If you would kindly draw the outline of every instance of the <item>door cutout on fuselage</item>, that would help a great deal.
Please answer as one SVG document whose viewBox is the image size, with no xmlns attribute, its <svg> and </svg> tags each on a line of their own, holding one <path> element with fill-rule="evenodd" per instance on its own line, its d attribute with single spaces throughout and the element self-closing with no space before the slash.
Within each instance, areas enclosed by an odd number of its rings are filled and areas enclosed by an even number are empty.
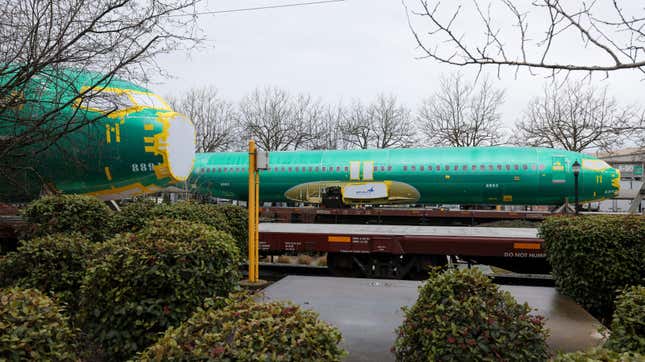
<svg viewBox="0 0 645 362">
<path fill-rule="evenodd" d="M 561 156 L 553 156 L 552 159 L 552 170 L 551 168 L 552 183 L 566 183 L 566 166 L 565 157 Z"/>
</svg>

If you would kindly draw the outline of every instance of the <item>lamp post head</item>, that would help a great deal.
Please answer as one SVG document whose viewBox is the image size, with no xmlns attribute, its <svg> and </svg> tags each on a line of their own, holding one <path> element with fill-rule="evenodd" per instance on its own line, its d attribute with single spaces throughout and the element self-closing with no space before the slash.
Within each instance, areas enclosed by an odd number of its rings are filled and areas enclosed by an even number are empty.
<svg viewBox="0 0 645 362">
<path fill-rule="evenodd" d="M 580 163 L 577 160 L 572 164 L 572 168 L 574 176 L 578 176 L 580 172 L 581 168 L 581 167 Z"/>
</svg>

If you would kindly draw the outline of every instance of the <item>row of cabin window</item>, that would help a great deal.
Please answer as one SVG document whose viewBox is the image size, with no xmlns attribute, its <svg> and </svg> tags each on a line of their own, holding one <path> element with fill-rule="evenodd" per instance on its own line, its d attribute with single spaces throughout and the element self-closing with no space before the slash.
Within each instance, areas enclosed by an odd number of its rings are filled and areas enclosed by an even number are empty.
<svg viewBox="0 0 645 362">
<path fill-rule="evenodd" d="M 495 165 L 489 164 L 488 166 L 481 164 L 478 169 L 485 172 L 488 167 L 489 172 L 496 169 L 500 171 L 504 169 L 508 171 L 512 169 L 517 171 L 521 167 L 523 171 L 530 169 L 534 171 L 538 168 L 537 164 L 516 164 L 512 165 L 508 164 L 504 165 L 500 164 Z M 427 167 L 424 165 L 403 165 L 403 171 L 425 171 L 441 171 L 442 165 L 428 165 Z M 201 173 L 210 172 L 243 172 L 248 169 L 238 167 L 220 168 L 201 168 Z M 270 168 L 265 171 L 281 171 L 296 172 L 307 172 L 307 167 L 291 166 L 282 166 Z M 322 169 L 323 172 L 334 172 L 335 167 L 317 166 L 308 166 L 308 172 L 318 172 Z M 392 165 L 382 166 L 374 166 L 374 172 L 381 171 L 392 171 Z M 452 166 L 444 164 L 443 168 L 446 172 L 451 170 L 460 171 L 460 166 L 456 165 Z M 343 170 L 348 173 L 349 167 L 336 166 L 335 171 L 340 172 Z M 462 164 L 461 171 L 468 171 L 470 166 Z M 471 165 L 470 168 L 473 171 L 477 171 L 478 165 Z M 545 165 L 540 164 L 538 170 L 545 170 Z"/>
</svg>

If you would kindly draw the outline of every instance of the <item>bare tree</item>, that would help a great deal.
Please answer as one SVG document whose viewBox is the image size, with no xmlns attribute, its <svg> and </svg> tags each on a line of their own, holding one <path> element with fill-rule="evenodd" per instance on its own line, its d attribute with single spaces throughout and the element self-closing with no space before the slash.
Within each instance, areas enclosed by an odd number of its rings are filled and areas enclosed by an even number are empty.
<svg viewBox="0 0 645 362">
<path fill-rule="evenodd" d="M 192 89 L 182 97 L 178 99 L 172 98 L 168 98 L 169 103 L 173 109 L 186 115 L 191 119 L 195 126 L 197 142 L 196 147 L 196 152 L 206 152 L 225 151 L 241 147 L 239 117 L 232 103 L 219 97 L 217 89 L 210 87 L 204 87 L 204 88 Z"/>
<path fill-rule="evenodd" d="M 93 98 L 99 98 L 99 93 L 115 77 L 145 80 L 147 75 L 146 69 L 158 69 L 154 57 L 185 45 L 194 45 L 193 27 L 195 18 L 187 15 L 194 14 L 195 0 L 5 0 L 0 11 L 0 139 L 0 178 L 7 179 L 13 171 L 37 172 L 34 157 L 56 144 L 67 134 L 77 131 L 98 119 L 78 114 L 78 110 L 63 112 L 77 102 L 93 102 Z"/>
<path fill-rule="evenodd" d="M 280 151 L 306 148 L 319 136 L 316 132 L 318 123 L 322 121 L 322 108 L 319 102 L 314 100 L 308 95 L 301 94 L 294 98 L 286 91 L 276 88 L 266 88 L 262 90 L 257 89 L 241 101 L 239 106 L 241 123 L 246 135 L 255 139 L 261 149 L 272 151 Z"/>
<path fill-rule="evenodd" d="M 624 69 L 636 69 L 645 73 L 645 9 L 640 3 L 632 1 L 606 0 L 585 2 L 581 1 L 540 0 L 519 4 L 515 1 L 507 0 L 490 1 L 486 4 L 473 0 L 469 6 L 446 1 L 447 6 L 441 6 L 440 1 L 418 0 L 419 6 L 410 11 L 415 17 L 409 17 L 410 27 L 416 40 L 426 57 L 440 62 L 458 66 L 475 65 L 481 67 L 490 65 L 499 67 L 506 66 L 535 69 L 549 69 L 553 75 L 561 71 L 607 72 Z M 562 48 L 599 55 L 605 58 L 604 62 L 586 61 L 581 59 L 599 59 L 593 56 L 582 57 L 576 62 L 558 57 L 556 48 Z M 479 19 L 480 27 L 472 27 L 472 18 L 463 19 L 473 13 Z M 466 32 L 465 23 L 472 30 Z"/>
<path fill-rule="evenodd" d="M 338 106 L 328 105 L 323 108 L 321 121 L 311 126 L 314 127 L 313 133 L 317 135 L 310 143 L 309 148 L 315 150 L 329 150 L 342 149 L 346 148 L 342 136 L 341 124 L 343 120 L 345 110 L 341 104 L 336 105 Z"/>
<path fill-rule="evenodd" d="M 409 147 L 414 143 L 415 127 L 410 115 L 410 110 L 397 102 L 396 97 L 379 94 L 371 104 L 365 105 L 357 100 L 347 107 L 343 113 L 339 128 L 342 140 L 347 147 L 360 149 L 375 148 Z"/>
<path fill-rule="evenodd" d="M 410 147 L 414 142 L 415 128 L 410 115 L 410 110 L 402 105 L 398 104 L 396 97 L 379 94 L 369 109 L 369 115 L 371 120 L 372 132 L 375 138 L 374 142 L 375 148 Z"/>
<path fill-rule="evenodd" d="M 448 76 L 443 76 L 440 81 L 440 88 L 429 98 L 424 100 L 418 112 L 417 121 L 421 130 L 431 145 L 455 146 L 459 147 L 493 145 L 503 143 L 502 123 L 499 108 L 504 103 L 504 91 L 494 88 L 488 79 L 480 80 L 478 89 L 475 85 L 466 82 L 461 74 L 454 73 Z"/>
<path fill-rule="evenodd" d="M 561 87 L 553 84 L 544 88 L 544 94 L 531 100 L 527 108 L 523 119 L 516 124 L 515 143 L 536 146 L 545 146 L 570 150 L 579 152 L 591 149 L 611 150 L 621 146 L 629 136 L 633 135 L 637 131 L 640 120 L 633 107 L 620 107 L 615 98 L 608 96 L 606 88 L 598 89 L 579 82 L 573 82 Z"/>
<path fill-rule="evenodd" d="M 369 148 L 372 140 L 373 130 L 371 122 L 371 116 L 368 107 L 364 106 L 360 101 L 356 101 L 348 107 L 345 112 L 339 127 L 341 134 L 341 138 L 349 147 L 363 149 Z"/>
</svg>

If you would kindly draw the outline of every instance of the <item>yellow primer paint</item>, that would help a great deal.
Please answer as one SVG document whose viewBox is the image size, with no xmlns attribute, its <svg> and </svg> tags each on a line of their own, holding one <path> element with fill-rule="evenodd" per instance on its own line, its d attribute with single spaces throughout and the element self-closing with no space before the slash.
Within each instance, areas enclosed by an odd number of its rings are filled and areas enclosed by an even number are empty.
<svg viewBox="0 0 645 362">
<path fill-rule="evenodd" d="M 116 124 L 115 127 L 115 138 L 117 143 L 120 143 L 120 128 L 119 124 Z"/>
<path fill-rule="evenodd" d="M 107 124 L 105 125 L 106 129 L 106 141 L 108 144 L 111 143 L 110 126 L 111 125 Z"/>
<path fill-rule="evenodd" d="M 347 236 L 337 236 L 329 235 L 328 238 L 328 242 L 348 243 L 352 242 L 351 241 L 351 237 Z"/>
<path fill-rule="evenodd" d="M 94 192 L 87 193 L 86 195 L 95 196 L 100 198 L 102 196 L 109 196 L 129 192 L 127 191 L 137 190 L 137 193 L 145 193 L 143 194 L 159 192 L 161 188 L 153 184 L 148 186 L 144 186 L 143 184 L 137 182 L 132 184 L 121 187 L 116 188 L 112 187 L 112 188 Z"/>
<path fill-rule="evenodd" d="M 524 249 L 537 250 L 541 249 L 541 244 L 539 243 L 514 243 L 514 249 Z"/>
<path fill-rule="evenodd" d="M 106 177 L 108 181 L 112 181 L 113 178 L 112 177 L 110 169 L 107 165 L 104 169 L 105 171 Z"/>
<path fill-rule="evenodd" d="M 149 131 L 153 131 L 154 129 L 154 125 L 152 124 L 144 124 L 144 130 Z"/>
<path fill-rule="evenodd" d="M 448 180 L 452 177 L 449 175 L 445 175 L 445 179 Z"/>
<path fill-rule="evenodd" d="M 512 202 L 512 195 L 503 195 L 503 201 L 506 202 Z"/>
</svg>

